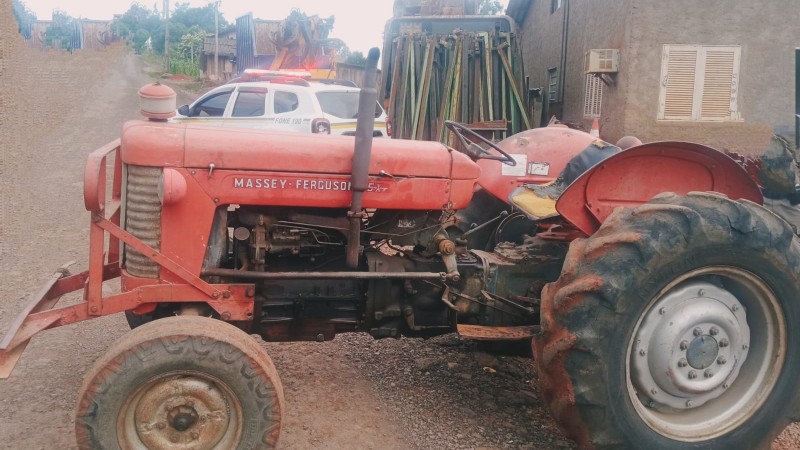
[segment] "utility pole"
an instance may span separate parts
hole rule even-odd
[[[218,22],[219,6],[222,0],[217,0],[215,3],[215,34],[214,38],[215,46],[215,56],[214,61],[215,73],[216,81],[219,81],[219,57],[219,33]]]
[[[170,55],[169,46],[170,48],[169,40],[169,0],[164,0],[164,7],[165,29],[165,58],[166,72],[170,72]]]

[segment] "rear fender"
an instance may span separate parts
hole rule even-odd
[[[711,191],[723,194],[732,199],[744,199],[763,204],[763,198],[758,187],[743,168],[727,155],[712,148],[700,144],[684,142],[654,142],[631,148],[608,158],[579,177],[559,198],[556,208],[562,217],[588,235],[593,234],[616,207],[634,207],[646,202],[659,193],[672,192],[682,195],[692,191]]]

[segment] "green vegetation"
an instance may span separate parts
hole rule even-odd
[[[19,31],[26,39],[30,39],[30,25],[36,21],[36,15],[32,12],[19,0],[12,0],[12,5],[13,13],[17,21]]]
[[[477,6],[477,10],[478,14],[483,15],[494,15],[502,12],[503,6],[499,0],[479,0]]]
[[[345,46],[344,57],[344,64],[351,64],[356,66],[365,67],[367,62],[366,57],[361,51],[356,51],[350,52]]]
[[[201,71],[198,65],[194,62],[181,58],[170,58],[170,68],[169,72],[175,74],[183,74],[195,78],[199,78],[201,75]]]
[[[78,31],[77,24],[73,18],[63,13],[57,11],[53,13],[53,20],[51,25],[47,30],[44,37],[45,44],[49,47],[54,48],[60,48],[72,52],[72,42],[78,38]]]
[[[214,33],[214,19],[215,9],[213,4],[200,7],[190,7],[188,3],[177,3],[170,15],[169,23],[170,45],[170,72],[196,77],[200,76],[200,61],[205,35]],[[112,28],[116,34],[126,39],[137,53],[153,52],[160,55],[165,55],[165,38],[166,30],[164,17],[155,8],[150,9],[139,3],[133,3],[127,12],[113,22]],[[220,32],[228,29],[231,25],[220,15],[218,19]]]

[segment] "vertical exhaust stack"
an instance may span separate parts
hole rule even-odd
[[[363,195],[368,187],[369,168],[370,164],[375,115],[375,106],[377,99],[376,79],[377,75],[377,67],[380,51],[376,48],[371,48],[368,54],[363,85],[360,92],[358,116],[355,137],[351,182],[351,189],[353,193],[352,201],[348,216],[350,223],[347,248],[347,265],[351,268],[357,268],[359,260],[361,223],[364,216],[362,211]]]

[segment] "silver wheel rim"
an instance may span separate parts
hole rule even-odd
[[[629,397],[640,418],[653,430],[670,439],[689,442],[708,440],[730,432],[752,417],[762,405],[777,382],[784,359],[787,345],[785,317],[775,294],[762,279],[743,269],[727,266],[711,266],[687,273],[670,283],[650,303],[637,323],[627,348],[626,379]]]
[[[120,411],[117,422],[117,434],[120,447],[124,449],[204,450],[219,449],[235,449],[241,438],[243,423],[243,415],[241,405],[229,387],[216,378],[204,373],[189,371],[175,371],[151,378],[138,387],[125,401]]]

